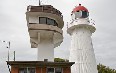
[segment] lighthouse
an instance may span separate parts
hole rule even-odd
[[[37,60],[39,61],[43,61],[45,60],[52,61],[53,63],[54,59],[54,48],[59,46],[62,43],[63,39],[63,33],[62,29],[64,25],[63,17],[61,12],[53,7],[54,6],[48,5],[41,5],[37,6],[28,6],[26,14],[27,24],[30,37],[31,48],[36,48],[38,49],[37,54]]]
[[[78,7],[74,8],[71,14],[72,18],[72,22],[69,25],[67,31],[68,34],[70,34],[71,38],[70,56],[69,59],[70,62],[75,62],[75,63],[71,68],[71,73],[98,73],[97,68],[95,57],[93,46],[91,37],[92,35],[92,33],[94,33],[96,29],[95,26],[90,23],[89,17],[89,13],[88,9],[83,6],[82,7],[80,3]]]

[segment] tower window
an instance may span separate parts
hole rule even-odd
[[[25,67],[27,68],[19,68],[19,73],[35,73],[35,68],[31,68]]]
[[[48,18],[44,17],[39,17],[39,24],[48,24],[49,25],[58,26],[57,22],[53,19]]]
[[[39,23],[42,24],[46,24],[47,20],[48,19],[44,17],[40,17],[39,19]]]
[[[51,25],[55,25],[54,22],[54,20],[49,18],[47,18],[47,24]]]

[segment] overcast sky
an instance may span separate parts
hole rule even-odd
[[[71,18],[71,12],[75,6],[76,6],[80,3],[85,6],[89,10],[90,14],[90,19],[96,20],[95,21],[95,26],[97,30],[96,31],[93,35],[92,37],[94,49],[97,61],[97,63],[101,63],[110,67],[116,69],[116,4],[116,0],[42,0],[42,4],[50,4],[52,5],[63,13],[64,18],[64,22],[65,22],[63,30],[64,32],[64,40],[60,47],[56,48],[55,49],[55,57],[59,57],[61,58],[68,59],[69,55],[70,40],[70,36],[67,34],[66,30],[67,30],[66,26],[67,22],[70,22]],[[38,5],[38,0],[1,0],[0,3],[0,41],[1,39],[0,44],[0,73],[8,73],[8,69],[5,61],[7,60],[7,55],[8,49],[5,47],[9,44],[2,41],[11,41],[10,56],[10,60],[13,60],[13,52],[15,49],[16,53],[16,60],[36,60],[36,56],[37,52],[36,51],[37,49],[30,48],[30,40],[27,28],[27,25],[25,15],[26,9],[28,5]]]

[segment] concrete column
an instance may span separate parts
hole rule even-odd
[[[44,39],[46,40],[42,40],[41,43],[38,44],[38,61],[44,61],[44,59],[48,59],[48,61],[54,61],[54,44],[48,40]]]
[[[38,44],[38,61],[44,61],[44,59],[48,59],[48,61],[52,61],[53,63],[54,59],[54,50],[53,37],[53,32],[43,32],[45,33],[40,33],[42,34],[38,33],[38,39],[40,42]]]

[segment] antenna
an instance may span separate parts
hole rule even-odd
[[[41,5],[41,1],[39,0],[39,7]]]
[[[9,49],[8,51],[8,62],[9,60]]]
[[[14,62],[15,60],[15,50],[14,52]]]
[[[7,49],[8,47],[8,62],[9,60],[9,54],[10,50],[9,52],[10,48],[10,40],[8,43]]]

